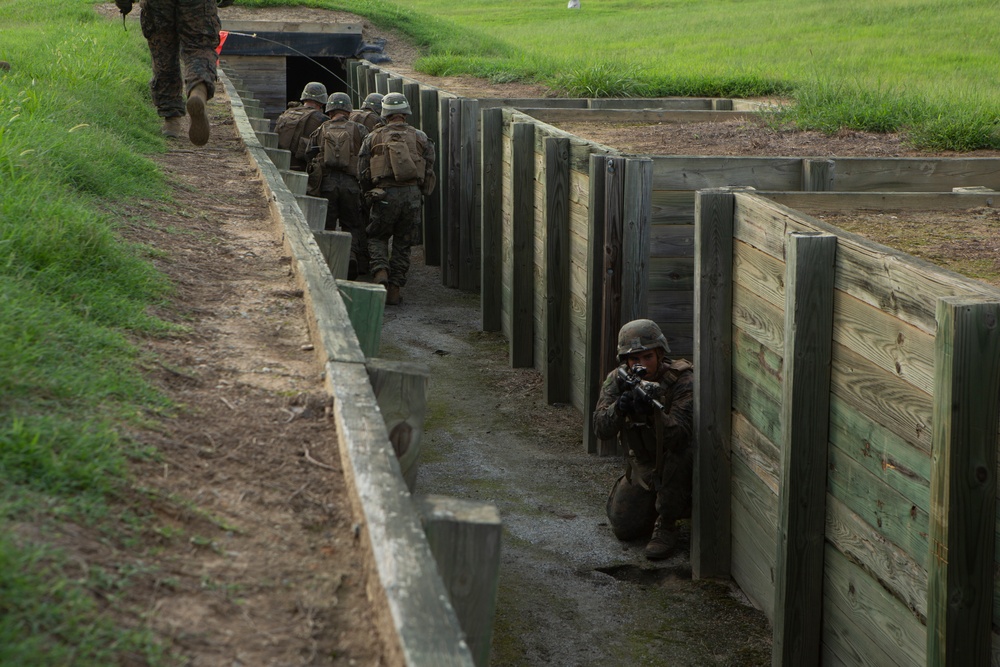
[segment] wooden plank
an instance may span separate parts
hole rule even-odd
[[[411,108],[411,115],[407,121],[416,128],[423,128],[422,119],[421,94],[420,95],[421,88],[420,84],[415,82],[404,82],[402,91],[408,102]]]
[[[331,231],[323,230],[313,232],[314,238],[333,277],[339,279],[347,279],[352,238],[350,232]]]
[[[474,661],[437,568],[418,515],[401,475],[364,365],[357,363],[327,363],[326,368],[326,388],[333,397],[333,415],[337,431],[337,446],[363,544],[369,547],[372,556],[369,575],[378,622],[387,624],[399,638],[399,646],[389,659],[392,664],[472,667]]]
[[[520,108],[519,111],[543,122],[552,124],[567,123],[640,123],[645,124],[676,123],[727,122],[751,119],[757,117],[756,112],[740,111],[625,109]]]
[[[533,352],[534,267],[533,257],[534,217],[534,126],[529,123],[514,123],[513,128],[512,155],[513,165],[511,254],[512,252],[512,330],[510,340],[510,362],[512,367],[534,367]]]
[[[739,458],[733,460],[732,469],[733,474],[732,485],[733,495],[731,505],[733,533],[731,539],[732,562],[730,567],[741,588],[746,592],[756,606],[762,610],[769,620],[773,619],[774,603],[774,559],[776,551],[777,497]]]
[[[784,445],[780,491],[772,663],[776,667],[819,663],[822,623],[821,615],[825,519],[826,474],[833,312],[834,261],[837,237],[831,235],[792,233],[786,239],[786,295],[784,329],[785,340],[782,401],[782,441]]]
[[[357,59],[347,60],[347,65],[348,95],[350,96],[352,107],[356,109],[360,107],[363,98],[359,98],[359,91],[358,74],[361,63]]]
[[[666,156],[654,156],[653,190],[699,190],[713,188],[747,186],[760,190],[801,190],[801,158],[732,157]]]
[[[657,322],[663,322],[667,321],[689,323],[694,323],[694,294],[693,289],[689,291],[666,291],[650,292],[647,303],[648,317]]]
[[[804,190],[813,191],[827,191],[832,189],[834,177],[835,165],[835,160],[819,159],[803,159],[802,163],[803,173],[802,183]]]
[[[695,219],[697,252],[695,258],[695,335],[694,358],[695,373],[694,414],[694,434],[699,446],[695,448],[691,548],[692,571],[695,578],[728,576],[730,569],[731,550],[730,479],[730,445],[732,393],[732,341],[733,193],[722,191],[704,191],[697,194]]]
[[[785,333],[784,320],[785,315],[783,309],[779,309],[769,302],[758,297],[755,293],[738,282],[734,282],[733,291],[733,317],[734,325],[780,357],[784,356],[784,337]],[[781,375],[779,366],[777,374]]]
[[[649,243],[649,254],[651,258],[668,257],[694,257],[694,224],[676,225],[651,225]]]
[[[377,89],[377,80],[378,68],[372,65],[368,65],[366,73],[366,79],[367,89],[366,96],[379,91]]]
[[[432,88],[420,88],[421,128],[435,144],[435,169],[437,177],[436,192],[424,198],[423,223],[423,236],[425,264],[429,266],[441,266],[441,235],[442,219],[441,208],[446,170],[441,166],[442,147],[439,129],[439,103],[437,90]]]
[[[930,549],[928,562],[927,665],[937,666],[962,664],[985,665],[990,659],[996,535],[998,415],[1000,389],[1000,303],[942,297],[937,306],[938,329],[935,348],[934,436],[931,475]]]
[[[481,318],[483,331],[500,331],[501,325],[502,297],[501,293],[502,277],[502,260],[503,206],[502,202],[503,184],[503,139],[502,132],[503,114],[501,108],[483,109],[481,113],[482,143],[481,159],[482,191],[482,253],[481,276]]]
[[[892,211],[919,210],[917,211],[969,209],[979,207],[995,207],[1000,205],[1000,193],[988,192],[904,193],[891,192],[760,192],[758,194],[786,207],[813,215],[823,212],[849,212],[863,210]]]
[[[712,98],[663,97],[665,98],[593,98],[589,100],[589,109],[641,109],[670,110],[712,110]]]
[[[462,98],[451,98],[442,101],[442,117],[444,117],[444,107],[447,106],[447,141],[441,155],[445,163],[442,170],[448,173],[442,209],[445,214],[442,229],[442,253],[441,276],[443,285],[453,288],[459,288],[460,256],[460,231],[463,209],[462,205],[463,181],[461,152],[462,148],[461,121]],[[442,126],[442,136],[446,127]]]
[[[464,291],[478,291],[480,283],[481,260],[480,245],[480,219],[477,208],[476,188],[479,178],[478,170],[479,132],[478,122],[479,116],[478,100],[462,98],[459,111],[460,117],[459,148],[459,189],[458,254],[457,272],[458,287]]]
[[[957,186],[984,186],[994,190],[1000,190],[1000,158],[837,158],[832,190],[841,191],[913,192],[920,191],[946,192]]]
[[[545,300],[545,366],[543,376],[543,392],[547,403],[564,403],[570,400],[569,315],[568,311],[569,265],[568,191],[569,177],[569,142],[566,138],[545,138],[545,205],[544,218],[545,240]]]
[[[390,91],[388,86],[389,73],[381,70],[376,72],[375,77],[375,92],[384,95],[388,94]]]
[[[775,497],[776,504],[779,490],[779,479],[781,470],[780,455],[778,447],[761,433],[740,413],[734,413],[732,419],[733,430],[732,437],[734,458],[738,459],[771,490]]]
[[[350,320],[366,358],[376,356],[379,351],[385,302],[385,287],[379,284],[359,282],[347,280],[337,280],[337,287],[344,301]]]
[[[387,80],[387,91],[390,93],[395,92],[399,93],[403,93],[403,79],[397,76],[390,75]]]
[[[477,667],[487,667],[490,662],[491,639],[496,608],[501,550],[502,524],[499,513],[493,504],[434,495],[429,495],[416,500],[417,509],[421,516],[427,540]]]
[[[601,376],[605,376],[619,364],[616,353],[618,333],[623,324],[622,317],[623,262],[622,253],[624,226],[625,158],[611,156],[605,161],[604,228],[604,238],[602,299],[603,309],[600,320],[601,340]],[[617,454],[617,441],[602,441],[597,454],[604,456]]]
[[[430,371],[426,364],[369,358],[365,365],[385,426],[403,477],[410,492],[414,492],[417,476],[417,466],[422,448],[424,423],[427,412],[427,393]]]
[[[584,391],[584,418],[583,441],[587,453],[595,454],[604,447],[593,431],[591,416],[600,394],[600,389],[605,377],[601,373],[602,337],[599,325],[603,306],[603,279],[602,270],[603,266],[605,193],[606,156],[592,155],[590,159],[589,184],[589,233],[587,257],[587,299],[585,316],[586,348],[585,353],[586,365]]]
[[[651,210],[650,199],[652,172],[652,162],[649,158],[635,159],[630,158],[625,161],[624,210],[622,256],[622,290],[621,321],[625,322],[646,317],[649,291]]]

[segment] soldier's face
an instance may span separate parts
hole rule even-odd
[[[659,350],[646,350],[637,354],[627,355],[626,360],[629,368],[634,368],[638,365],[643,367],[646,371],[644,379],[648,381],[655,381],[659,364]]]

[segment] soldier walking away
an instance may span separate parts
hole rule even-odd
[[[350,232],[352,238],[348,274],[349,279],[354,280],[359,274],[368,272],[365,228],[366,223],[362,217],[361,191],[358,168],[359,153],[363,142],[368,133],[365,127],[348,119],[353,107],[347,94],[339,92],[329,96],[325,109],[331,117],[310,136],[307,156],[310,160],[308,168],[310,188],[308,194],[322,196],[328,200],[326,230],[335,230],[339,219],[341,229]]]
[[[182,119],[186,112],[190,117],[188,136],[193,144],[201,146],[207,143],[210,135],[210,126],[205,103],[214,96],[217,75],[216,64],[220,25],[217,0],[142,0],[140,25],[149,47],[152,60],[153,76],[150,82],[152,100],[164,122],[161,131],[167,138],[178,138],[183,134]],[[133,8],[133,0],[114,0],[122,15],[127,15]],[[232,3],[224,0],[223,5]]]
[[[670,361],[664,356],[670,352],[667,340],[656,323],[647,319],[637,319],[621,327],[618,339],[618,360],[621,365],[610,373],[604,382],[593,416],[594,432],[602,439],[618,438],[626,455],[625,473],[616,481],[608,497],[606,511],[614,533],[619,540],[628,541],[651,536],[644,552],[649,560],[668,558],[674,552],[679,538],[678,521],[690,517],[693,478],[692,417],[693,395],[693,366],[686,360]]]
[[[300,105],[287,108],[278,118],[275,123],[275,131],[278,135],[278,148],[291,151],[290,168],[295,171],[305,171],[307,166],[306,153],[310,137],[328,118],[324,112],[324,106],[327,101],[327,90],[324,84],[317,82],[308,82],[300,95]]]
[[[406,118],[411,112],[407,99],[400,93],[389,93],[382,101],[382,115],[387,124],[371,132],[363,143],[359,157],[361,184],[371,208],[368,228],[368,247],[373,281],[386,286],[386,305],[399,305],[401,288],[405,286],[410,263],[410,250],[420,221],[423,196],[433,193],[436,181],[434,170],[434,146],[426,134],[407,124]],[[389,250],[390,237],[392,241],[391,257]]]
[[[382,117],[382,107],[383,95],[376,93],[372,93],[367,95],[361,106],[361,108],[352,112],[349,119],[354,122],[364,125],[369,132],[373,131],[377,128],[386,125],[385,121]]]

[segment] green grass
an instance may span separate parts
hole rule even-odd
[[[559,0],[520,0],[514,4],[485,0],[313,0],[304,4],[354,12],[412,37],[425,52],[416,69],[435,75],[471,74],[497,81],[538,81],[570,96],[791,96],[798,104],[784,116],[804,129],[834,131],[840,127],[871,131],[906,131],[915,145],[933,149],[1000,148],[1000,93],[996,33],[1000,9],[994,0],[850,0],[834,3],[818,0],[728,0],[708,2],[689,0],[583,0],[581,11],[571,11]],[[259,6],[282,4],[268,0],[246,0],[240,4]]]
[[[169,284],[147,261],[148,250],[123,242],[107,212],[120,202],[137,196],[159,198],[166,194],[164,178],[146,155],[164,148],[148,93],[149,55],[141,34],[100,18],[89,2],[57,0],[9,0],[0,5],[0,24],[4,24],[3,57],[13,68],[0,76],[0,665],[55,665],[166,664],[167,657],[140,626],[117,627],[104,610],[129,578],[97,569],[81,573],[76,562],[50,546],[47,535],[69,521],[118,545],[129,541],[138,521],[122,514],[116,499],[129,491],[128,457],[140,455],[118,435],[117,425],[140,419],[145,412],[169,408],[135,369],[142,360],[129,337],[158,334],[169,328],[147,311],[169,293]],[[31,525],[32,531],[17,531],[18,525]]]

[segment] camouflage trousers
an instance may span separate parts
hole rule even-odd
[[[190,90],[202,82],[206,85],[209,98],[213,97],[217,75],[215,50],[219,43],[220,22],[218,17],[217,0],[143,0],[140,21],[143,34],[147,40],[152,58],[153,77],[150,82],[152,100],[161,117],[167,118],[185,115],[185,99]]]
[[[350,258],[356,261],[360,261],[367,256],[367,241],[362,210],[361,189],[358,180],[345,172],[324,173],[321,188],[321,196],[327,199],[328,203],[325,229],[336,230],[338,221],[342,230],[348,232],[352,235]]]
[[[630,457],[628,464],[631,470],[617,480],[608,497],[606,511],[613,531],[617,538],[624,541],[648,537],[652,532],[656,518],[661,518],[666,525],[671,526],[678,520],[691,517],[693,477],[693,451],[689,448],[679,453],[666,452],[660,482],[655,481],[655,465],[651,462],[642,462]]]
[[[418,186],[385,187],[386,196],[383,200],[372,203],[368,229],[368,248],[370,259],[370,272],[373,274],[380,270],[387,270],[389,275],[389,283],[402,287],[405,285],[410,264],[410,251],[421,219],[422,195]],[[389,244],[390,237],[392,241],[392,248],[390,257]]]

